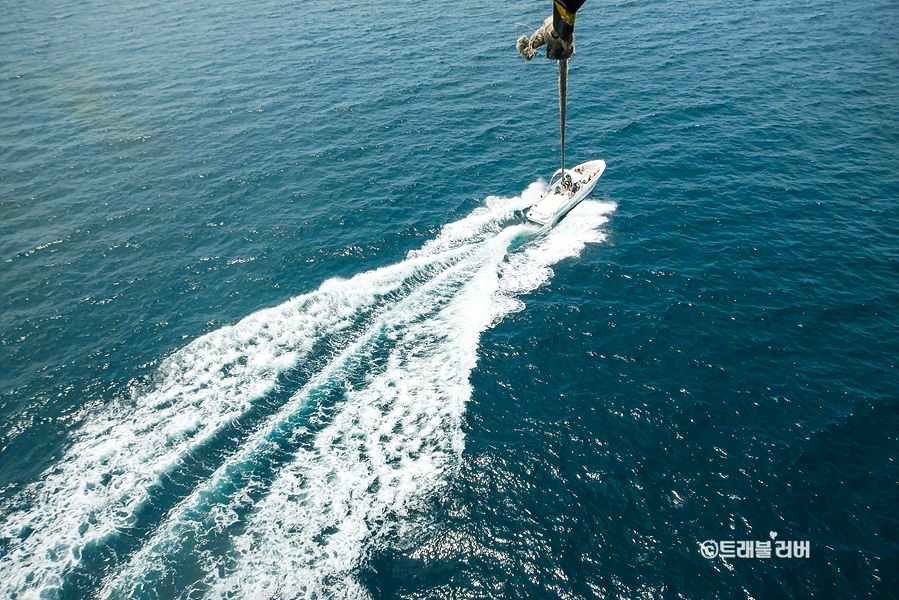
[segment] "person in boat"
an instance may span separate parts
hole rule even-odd
[[[564,60],[573,56],[575,52],[573,32],[577,10],[583,5],[586,0],[553,0],[553,14],[545,19],[541,27],[537,29],[531,37],[521,36],[517,41],[517,48],[520,54],[528,61],[532,60],[537,54],[537,48],[546,45],[546,57],[551,60]]]

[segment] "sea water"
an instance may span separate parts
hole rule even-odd
[[[540,57],[526,64],[513,47],[550,13],[550,3],[327,2],[12,2],[4,5],[0,34],[0,594],[4,598],[887,598],[899,595],[899,414],[898,125],[899,6],[890,2],[587,2],[579,12],[576,55],[570,60],[566,156],[569,165],[602,157],[609,165],[590,198],[544,234],[522,217],[560,161],[556,64]]]

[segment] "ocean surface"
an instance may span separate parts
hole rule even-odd
[[[526,64],[514,48],[551,13],[550,1],[460,2],[159,0],[4,0],[0,22],[0,599],[648,599],[899,598],[899,3],[889,0],[589,1],[580,9],[569,76],[566,159],[569,165],[602,157],[609,165],[591,196],[547,233],[526,222],[522,212],[541,194],[560,159],[556,64],[541,56]]]

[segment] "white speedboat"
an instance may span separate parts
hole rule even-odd
[[[549,187],[537,202],[533,204],[526,214],[528,220],[543,225],[550,225],[556,222],[586,197],[594,188],[606,165],[603,160],[599,159],[580,164],[572,169],[560,169],[556,171],[550,181]]]

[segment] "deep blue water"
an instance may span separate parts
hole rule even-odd
[[[592,195],[543,237],[521,217],[559,161],[556,67],[543,57],[524,63],[513,44],[550,14],[550,2],[476,3],[351,1],[337,9],[324,2],[8,2],[0,26],[0,592],[2,598],[899,598],[899,124],[899,3],[885,1],[587,2],[578,15],[576,56],[570,62],[566,156],[569,164],[602,157],[609,165]],[[807,542],[808,557],[702,556],[704,542]]]

